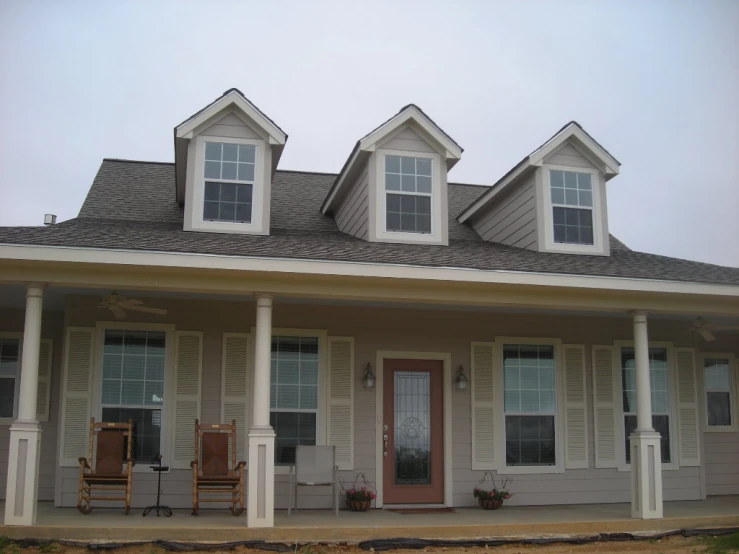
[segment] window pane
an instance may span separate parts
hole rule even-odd
[[[401,212],[401,195],[393,194],[387,194],[387,210],[390,212]]]
[[[239,161],[242,162],[255,163],[255,146],[249,145],[239,145]]]
[[[707,392],[707,396],[708,426],[731,426],[731,399],[729,391],[726,392]]]
[[[252,203],[252,185],[236,185],[237,191],[236,201],[240,203]]]
[[[221,193],[220,200],[227,202],[236,202],[236,191],[237,185],[228,183],[221,183]]]
[[[236,209],[235,220],[238,222],[247,223],[251,223],[251,204],[236,204]]]
[[[567,205],[576,206],[578,205],[578,191],[576,190],[565,189],[565,202]]]
[[[579,191],[579,206],[592,207],[592,193],[588,191]]]
[[[418,197],[407,195],[400,195],[400,203],[401,207],[400,212],[407,214],[416,214],[416,198]]]
[[[237,165],[239,164],[228,162],[224,162],[222,165],[222,179],[235,180],[237,179]]]
[[[415,232],[416,228],[415,215],[411,214],[407,214],[403,213],[401,216],[401,231],[406,232]]]
[[[401,157],[401,172],[405,175],[415,175],[415,158],[409,157]]]
[[[525,465],[538,466],[555,465],[555,435],[554,416],[525,416],[505,415],[506,439],[506,465],[513,466],[520,466]]]
[[[290,465],[295,463],[295,446],[300,445],[316,445],[316,413],[271,412],[270,417],[270,424],[276,433],[275,446],[275,465]]]
[[[704,363],[704,384],[706,390],[721,390],[730,391],[730,370],[729,361],[725,359],[706,359]]]
[[[19,348],[19,341],[16,339],[0,339],[0,376],[15,378],[18,374]]]
[[[416,170],[418,175],[431,176],[431,160],[427,158],[416,158]]]
[[[417,176],[417,191],[425,193],[431,193],[431,177],[421,176]]]
[[[386,176],[386,190],[400,190],[400,175],[396,174],[391,174],[387,173]]]
[[[203,220],[217,220],[219,216],[219,202],[212,202],[206,201],[204,203]]]
[[[565,194],[564,189],[556,188],[551,189],[552,199],[552,204],[565,204]],[[557,210],[557,208],[554,209]]]
[[[400,213],[394,213],[388,212],[386,222],[386,229],[389,231],[400,231]]]
[[[238,180],[245,181],[254,181],[254,164],[248,163],[239,163],[238,166]]]
[[[405,174],[401,176],[401,190],[407,192],[416,192],[416,187],[415,176],[411,175],[405,175]]]
[[[576,173],[567,171],[564,174],[564,181],[566,189],[577,189],[577,178]]]
[[[223,144],[223,148],[222,155],[224,161],[231,161],[236,162],[238,159],[238,145],[234,144]]]
[[[132,448],[132,456],[138,462],[151,463],[160,452],[162,419],[160,409],[136,409],[103,407],[102,412],[102,421],[109,422],[126,423],[129,418],[133,419],[134,433]]]
[[[431,219],[430,215],[418,215],[416,218],[417,232],[427,234],[431,234]]]
[[[317,410],[318,406],[317,392],[318,374],[318,339],[313,337],[281,337],[277,336],[272,339],[272,360],[271,383],[277,386],[272,389],[274,408],[295,409],[306,409]]]
[[[431,198],[429,197],[420,196],[416,198],[416,212],[419,214],[430,215],[430,210]]]
[[[400,157],[396,156],[385,156],[386,164],[386,172],[400,173]]]
[[[221,161],[221,150],[222,146],[221,143],[212,143],[208,142],[206,145],[206,151],[205,160],[212,160]]]
[[[204,174],[205,178],[212,179],[220,179],[221,177],[220,173],[221,169],[221,165],[219,162],[207,161],[206,160],[205,165]]]
[[[551,170],[550,172],[551,186],[554,188],[564,188],[564,175],[562,171],[555,170]]]
[[[592,187],[591,174],[587,173],[577,173],[578,189],[581,191],[592,191]]]
[[[206,182],[205,184],[204,199],[207,201],[218,201],[220,196],[220,183]]]
[[[224,221],[235,221],[235,204],[233,203],[222,202],[220,205],[219,215],[218,219]]]
[[[5,418],[12,418],[14,415],[14,405],[15,383],[15,378],[0,378],[0,417]]]

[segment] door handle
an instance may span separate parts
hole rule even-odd
[[[383,456],[386,457],[387,457],[388,453],[388,435],[386,434],[383,435],[384,447]]]

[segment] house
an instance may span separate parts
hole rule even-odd
[[[447,178],[464,150],[418,106],[408,105],[357,142],[337,175],[278,169],[288,134],[234,88],[174,128],[175,164],[104,159],[77,218],[44,227],[0,228],[0,434],[7,445],[0,453],[6,525],[34,525],[38,500],[72,508],[77,502],[78,457],[87,455],[89,417],[107,421],[134,419],[136,430],[133,505],[153,504],[156,486],[147,462],[160,453],[171,469],[162,482],[168,505],[189,508],[194,420],[238,423],[238,457],[248,462],[248,526],[272,527],[274,510],[287,508],[287,474],[298,444],[334,444],[341,477],[349,482],[359,471],[378,486],[377,508],[401,504],[473,506],[472,490],[488,469],[515,479],[513,505],[631,502],[633,518],[661,518],[664,501],[705,499],[707,495],[739,494],[738,372],[739,270],[633,251],[609,234],[606,188],[619,173],[620,162],[575,122],[570,122],[488,188],[454,183]],[[300,497],[302,507],[329,508],[331,491],[314,490]]]

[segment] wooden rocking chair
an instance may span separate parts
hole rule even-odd
[[[129,514],[131,501],[132,470],[135,463],[131,456],[133,433],[133,420],[129,419],[127,423],[100,422],[95,424],[95,419],[91,417],[90,424],[89,447],[89,458],[80,457],[79,462],[81,467],[79,480],[78,497],[77,507],[81,513],[88,514],[92,511],[91,500],[116,500],[125,502],[125,515]],[[125,495],[109,496],[93,496],[93,491],[123,491]],[[124,444],[126,453],[124,458]]]
[[[236,421],[232,420],[231,424],[201,424],[195,419],[195,460],[190,463],[193,470],[193,515],[198,516],[200,502],[228,502],[232,504],[230,510],[234,516],[240,515],[245,510],[245,499],[244,476],[245,461],[236,462]],[[230,499],[216,498],[200,498],[201,493],[215,493],[228,494]],[[229,437],[231,448],[231,462],[229,470]]]

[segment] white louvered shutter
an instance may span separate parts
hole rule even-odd
[[[200,418],[200,402],[202,363],[202,332],[177,331],[175,348],[174,425],[173,448],[170,465],[174,469],[190,469],[190,463],[194,460],[194,431],[195,419]]]
[[[585,370],[585,347],[581,345],[563,345],[565,397],[565,469],[580,469],[588,467],[588,445]]]
[[[88,441],[92,385],[91,387],[94,350],[94,336],[95,330],[91,328],[70,327],[66,328],[64,372],[62,388],[62,397],[60,451],[61,466],[79,467],[78,457],[89,457],[89,448]]]
[[[675,348],[678,399],[679,451],[679,466],[700,466],[700,453],[698,419],[699,419],[695,359],[695,352],[693,348]]]
[[[236,451],[237,461],[246,461],[247,434],[249,395],[249,361],[250,339],[249,334],[231,333],[224,333],[223,337],[221,411],[222,423],[230,424],[232,420],[236,421],[237,430]]]
[[[37,409],[36,420],[44,422],[49,421],[51,386],[52,363],[53,343],[52,339],[42,339],[40,345],[38,375],[37,402]]]
[[[472,470],[487,470],[494,469],[496,464],[495,443],[494,372],[494,343],[471,342],[471,384],[472,406]]]
[[[623,425],[617,418],[620,413],[617,403],[620,397],[619,390],[616,385],[619,379],[614,367],[615,348],[611,346],[592,346],[593,369],[594,428],[595,434],[595,468],[610,468],[619,466],[617,442],[619,435],[616,425]]]
[[[328,384],[329,400],[328,427],[328,444],[335,446],[336,464],[341,470],[352,470],[354,466],[354,411],[353,407],[354,391],[354,342],[352,337],[328,337],[328,356],[329,378]]]

